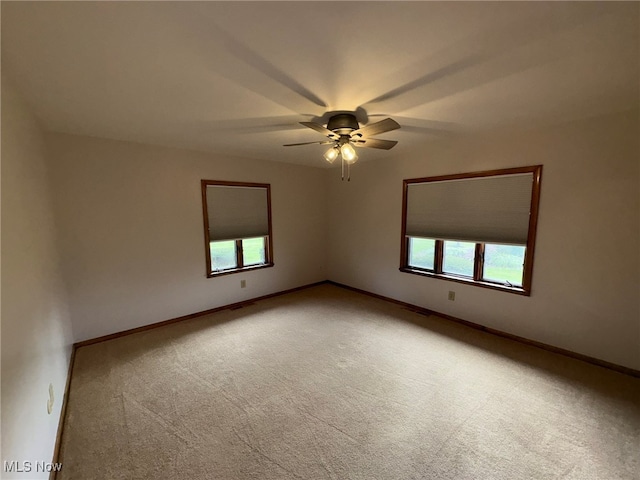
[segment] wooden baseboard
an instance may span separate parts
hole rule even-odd
[[[616,364],[558,347],[522,337],[499,330],[495,329],[439,312],[381,295],[370,292],[351,286],[328,280],[326,283],[389,302],[396,304],[420,314],[433,315],[488,333],[542,349],[551,352],[569,357],[602,367],[631,376],[640,378],[640,371],[631,368]]]
[[[67,377],[65,387],[62,399],[62,403],[54,448],[52,463],[58,463],[59,460],[64,424],[67,408],[71,381],[75,358],[76,347],[73,344],[70,356]],[[49,476],[49,480],[55,480],[57,476],[57,472],[52,470]]]
[[[124,336],[133,334],[187,320],[211,314],[225,310],[232,310],[241,308],[257,301],[283,295],[327,283],[329,281],[322,281],[262,296],[249,299],[243,301],[225,305],[206,310],[142,326],[78,342],[74,344],[74,348],[78,348],[106,341]]]

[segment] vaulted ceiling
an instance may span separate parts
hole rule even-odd
[[[360,161],[400,154],[437,138],[504,126],[548,124],[639,107],[639,2],[591,2],[69,2],[2,2],[2,69],[23,94],[47,130],[218,152],[226,154],[324,167],[323,146],[282,147],[286,143],[322,140],[322,135],[298,124],[302,121],[325,121],[330,111],[355,111],[360,123],[370,123],[391,115],[403,128],[380,136],[400,142],[392,151],[365,150]]]

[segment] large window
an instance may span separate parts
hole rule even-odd
[[[466,283],[527,295],[531,292],[535,238],[542,165],[527,167],[405,180],[403,186],[403,215],[400,271]]]
[[[206,261],[208,277],[273,266],[272,249],[270,194],[270,184],[265,184],[201,180],[202,192]]]

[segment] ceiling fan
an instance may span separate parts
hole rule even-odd
[[[326,127],[316,122],[299,122],[303,125],[327,136],[330,140],[289,144],[283,146],[295,146],[317,144],[333,145],[325,152],[324,157],[331,164],[341,155],[342,177],[344,181],[345,162],[347,166],[347,180],[350,181],[350,165],[357,162],[358,156],[353,146],[389,150],[396,145],[397,141],[369,138],[372,136],[397,129],[401,127],[397,122],[390,118],[360,127],[355,115],[351,113],[337,113],[330,117]]]

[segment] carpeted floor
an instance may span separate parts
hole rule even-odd
[[[330,285],[321,285],[247,306],[77,349],[62,443],[60,479],[218,479],[222,480],[345,479],[381,480],[392,479],[640,479],[640,380],[478,331],[437,317],[417,314],[390,303]]]

